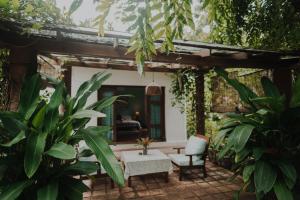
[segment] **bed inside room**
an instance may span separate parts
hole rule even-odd
[[[111,96],[118,95],[122,95],[112,106],[105,109],[102,111],[106,114],[106,118],[99,119],[98,124],[103,125],[111,126],[113,127],[111,132],[107,133],[107,138],[113,142],[120,143],[135,143],[138,138],[145,137],[151,137],[151,129],[149,129],[149,125],[151,128],[151,122],[149,124],[150,116],[150,111],[148,108],[148,98],[145,94],[145,86],[103,86],[99,92],[99,99]],[[159,116],[161,111],[156,109],[160,113],[155,113]]]

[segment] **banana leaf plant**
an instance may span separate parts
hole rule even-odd
[[[100,167],[94,162],[86,162],[80,161],[80,157],[90,156],[94,154],[109,175],[118,185],[123,186],[124,182],[122,169],[107,142],[105,136],[110,127],[101,126],[89,127],[85,127],[92,117],[105,117],[101,110],[110,105],[117,100],[117,96],[105,98],[90,105],[86,105],[89,96],[100,88],[103,82],[109,78],[111,74],[103,73],[97,73],[89,80],[83,83],[79,88],[75,96],[71,97],[67,94],[65,85],[63,81],[52,79],[48,81],[54,86],[55,90],[48,102],[40,98],[39,94],[42,87],[42,80],[40,75],[36,74],[24,81],[24,84],[20,96],[20,102],[17,112],[7,111],[0,111],[0,200],[29,199],[47,200],[66,199],[74,200],[83,198],[83,193],[88,190],[87,186],[83,184],[81,180],[73,177],[80,175],[88,175],[96,171]],[[76,151],[76,147],[81,140],[84,140],[88,147],[81,152]]]
[[[296,80],[292,89],[293,93],[290,101],[288,103],[286,97],[280,93],[278,89],[268,77],[261,77],[261,82],[264,93],[264,96],[259,96],[245,85],[236,80],[229,77],[227,72],[221,69],[215,69],[216,73],[223,78],[237,91],[247,110],[245,113],[228,113],[227,117],[217,135],[216,144],[219,145],[225,143],[224,147],[218,155],[219,159],[233,152],[234,152],[236,167],[236,175],[242,175],[244,183],[239,192],[244,191],[255,192],[257,199],[268,199],[289,200],[294,199],[293,194],[293,190],[298,177],[295,165],[299,158],[300,146],[300,79]],[[235,198],[239,198],[239,193],[237,193]]]

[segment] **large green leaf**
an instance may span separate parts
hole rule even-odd
[[[3,200],[14,200],[18,198],[25,188],[31,185],[33,181],[29,180],[25,180],[27,181],[17,182],[11,185],[4,189],[4,190],[0,195],[0,199]]]
[[[76,95],[75,98],[74,110],[76,111],[82,109],[85,105],[88,98],[91,94],[99,89],[104,81],[108,79],[111,75],[112,74],[107,74],[103,72],[102,72],[95,74],[91,79],[83,83],[78,90]]]
[[[1,144],[1,146],[7,147],[11,147],[13,145],[18,143],[24,139],[25,139],[25,131],[20,131],[18,135],[17,133],[17,136],[12,139],[11,141],[4,144]]]
[[[236,152],[238,152],[242,150],[245,146],[248,141],[249,138],[251,134],[255,127],[252,125],[247,124],[244,124],[237,126],[232,133],[233,134],[235,134],[235,138],[236,137],[234,141],[235,141],[234,147]]]
[[[56,200],[58,195],[58,183],[57,181],[53,181],[51,182],[45,186],[39,189],[37,193],[37,200]]]
[[[228,128],[219,130],[218,134],[217,135],[214,140],[214,144],[216,145],[216,148],[220,148],[219,147],[223,141],[225,137],[228,133],[229,132],[233,130],[232,126],[231,128]]]
[[[11,134],[14,135],[18,133],[23,130],[26,130],[27,128],[25,124],[23,123],[18,119],[17,119],[13,116],[7,116],[5,115],[1,116],[0,114],[0,118],[2,123],[5,130]]]
[[[73,0],[72,3],[69,8],[68,13],[70,15],[74,13],[81,5],[83,1],[84,0]]]
[[[278,89],[268,77],[262,77],[261,80],[261,82],[265,95],[269,97],[273,97],[278,98],[280,97],[280,93]]]
[[[39,92],[41,88],[42,84],[40,75],[38,73],[36,74],[25,80],[25,81],[22,88],[20,96],[19,111],[24,117],[25,119],[29,119],[34,111],[38,101],[39,101]]]
[[[62,142],[60,142],[55,144],[46,152],[45,152],[46,154],[56,158],[68,160],[66,159],[74,159],[76,156],[76,152],[73,146],[66,144]]]
[[[264,192],[265,194],[270,191],[273,187],[275,183],[277,177],[277,173],[275,169],[268,163],[265,161],[259,160],[261,161],[259,161],[255,163],[254,180],[255,185],[257,192]]]
[[[220,152],[218,154],[218,159],[223,158],[232,148],[234,144],[235,140],[235,134],[233,132],[235,131],[233,130],[229,136],[225,144],[224,148],[222,148]]]
[[[99,165],[98,164],[94,162],[83,161],[79,161],[74,164],[69,166],[64,169],[63,174],[74,175],[88,175],[95,172],[99,169]]]
[[[72,116],[73,119],[91,118],[92,117],[103,117],[107,116],[103,113],[97,111],[91,110],[82,110],[78,111],[74,114]]]
[[[244,182],[248,182],[255,169],[255,165],[248,165],[244,168],[243,173],[243,180]]]
[[[37,129],[40,129],[41,127],[44,123],[44,119],[46,111],[47,105],[46,107],[46,103],[34,116],[32,121],[32,125]]]
[[[34,175],[39,166],[42,159],[42,156],[44,151],[47,134],[48,133],[34,133],[30,132],[28,137],[26,146],[25,150],[24,167],[26,175],[30,178]]]
[[[81,180],[75,179],[67,178],[62,181],[62,182],[60,190],[60,193],[64,194],[64,196],[71,200],[82,200],[83,198],[83,193],[87,191],[88,191],[88,187],[84,184],[83,184]]]
[[[86,143],[94,153],[101,164],[108,174],[118,185],[123,186],[124,184],[124,178],[122,170],[120,165],[111,149],[105,140],[100,134],[83,129],[83,131],[82,129],[84,139]]]
[[[297,172],[295,168],[292,164],[285,162],[281,161],[283,162],[277,162],[278,165],[280,169],[284,175],[287,180],[286,181],[289,188],[292,189],[296,182],[297,178]]]
[[[286,186],[282,181],[276,181],[276,183],[274,185],[274,191],[278,200],[292,200],[294,199],[292,193]]]
[[[292,108],[297,107],[299,107],[300,105],[300,77],[298,77],[293,86],[292,91],[292,96],[291,98],[290,105]]]

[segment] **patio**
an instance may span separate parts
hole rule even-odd
[[[132,178],[132,187],[127,186],[121,189],[115,187],[113,190],[110,186],[110,182],[108,178],[99,178],[94,181],[92,191],[84,194],[85,200],[93,199],[97,200],[118,199],[159,199],[163,200],[172,199],[187,199],[191,200],[196,199],[206,200],[215,199],[221,200],[232,199],[234,192],[239,189],[242,180],[238,178],[233,181],[228,180],[233,173],[208,161],[206,165],[207,167],[207,178],[203,179],[200,170],[193,170],[186,173],[183,181],[178,181],[178,171],[174,166],[174,172],[169,175],[169,182],[165,183],[163,179],[156,175],[152,175]],[[174,153],[173,149],[169,147],[159,147],[160,150],[166,154]],[[89,181],[84,182],[89,186],[91,186],[91,182]],[[114,152],[119,155],[120,151],[119,149]]]

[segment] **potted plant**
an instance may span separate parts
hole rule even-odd
[[[85,105],[89,96],[100,88],[102,83],[111,76],[110,74],[102,73],[97,73],[89,80],[83,83],[79,88],[75,96],[71,97],[67,94],[64,82],[59,80],[48,79],[55,89],[48,102],[39,97],[39,93],[42,88],[42,80],[40,75],[36,74],[28,78],[24,83],[21,93],[19,106],[17,112],[9,111],[0,111],[0,199],[10,200],[19,199],[36,199],[40,200],[47,199],[51,200],[60,199],[83,199],[83,194],[88,188],[83,184],[81,180],[73,177],[80,175],[88,175],[98,170],[98,166],[96,163],[79,161],[81,157],[90,156],[94,154],[110,176],[120,186],[124,186],[123,172],[118,162],[106,141],[105,134],[111,127],[102,126],[92,127],[86,127],[86,125],[92,117],[106,117],[101,111],[106,107],[112,104],[118,97],[111,97],[103,99],[90,105]],[[88,148],[81,152],[76,152],[75,147],[81,140],[84,140]]]
[[[141,154],[146,155],[148,154],[148,147],[152,142],[153,140],[148,137],[144,138],[141,138],[137,139],[137,144],[143,147],[143,153]]]
[[[220,130],[217,136],[217,143],[225,143],[225,145],[218,155],[219,159],[225,157],[230,151],[234,152],[236,167],[236,174],[242,175],[244,182],[240,191],[255,192],[257,199],[272,199],[276,197],[279,200],[293,200],[293,189],[298,178],[295,166],[295,161],[299,159],[300,129],[300,78],[297,79],[293,87],[293,94],[290,102],[287,102],[285,96],[280,94],[276,86],[266,77],[261,78],[261,82],[264,92],[264,96],[259,96],[246,86],[235,79],[228,78],[228,72],[216,68],[216,72],[226,80],[231,86],[237,90],[241,99],[247,108],[247,112],[243,113],[226,114],[228,118],[224,121]]]

